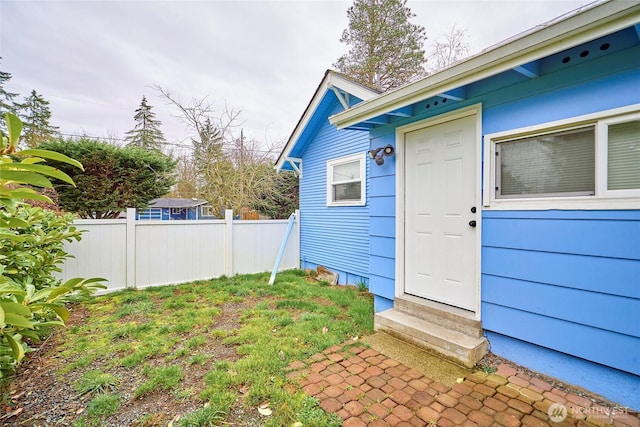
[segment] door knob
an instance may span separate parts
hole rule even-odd
[[[470,227],[476,227],[476,221],[474,220],[470,220],[472,221],[468,221],[470,222],[468,223]]]
[[[476,208],[475,206],[470,209],[471,213],[476,213]]]

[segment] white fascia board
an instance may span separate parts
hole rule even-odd
[[[528,32],[518,38],[509,39],[496,47],[478,54],[466,60],[423,79],[399,88],[386,94],[365,102],[329,118],[330,123],[341,129],[355,125],[363,121],[475,82],[553,54],[634,25],[640,22],[640,4],[623,0],[613,0],[593,7],[562,20]]]
[[[357,97],[365,101],[373,98],[379,94],[372,90],[351,81],[341,76],[332,70],[326,72],[320,85],[314,94],[309,104],[295,128],[279,157],[274,167],[279,173],[287,160],[291,151],[296,144],[300,136],[315,113],[320,103],[327,91],[335,88]]]

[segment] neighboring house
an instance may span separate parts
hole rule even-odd
[[[370,165],[366,155],[369,145],[369,136],[367,131],[351,130],[339,131],[329,123],[328,117],[340,112],[361,101],[373,98],[377,93],[333,71],[327,71],[279,158],[277,163],[279,170],[292,170],[301,175],[299,195],[301,244],[300,250],[302,267],[315,269],[319,265],[329,266],[339,274],[339,283],[357,283],[366,279],[369,274],[369,234],[370,228],[367,177]]]
[[[372,98],[362,95],[344,111],[336,104],[321,109],[321,100],[331,96],[324,80],[277,162],[279,170],[301,162],[301,244],[306,261],[349,273],[369,282],[376,310],[375,327],[473,366],[486,350],[559,379],[582,386],[623,405],[640,410],[640,3],[612,1],[591,5],[508,40],[462,62],[416,82]],[[356,158],[389,145],[395,153],[365,163],[360,206],[333,206],[332,194],[341,184],[331,172],[335,160]]]
[[[216,219],[213,208],[206,200],[182,198],[159,198],[151,201],[148,208],[137,213],[137,219],[142,220],[187,220],[210,219]]]

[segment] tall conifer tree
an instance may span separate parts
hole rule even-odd
[[[426,38],[424,27],[410,23],[409,20],[415,16],[406,5],[406,0],[355,0],[353,5],[348,10],[349,26],[343,32],[340,42],[347,44],[350,48],[348,53],[340,57],[334,65],[338,70],[362,84],[374,89],[384,91],[401,86],[425,74],[425,59],[424,42]]]
[[[23,122],[23,132],[22,141],[30,148],[36,147],[41,143],[48,140],[53,139],[58,135],[59,128],[50,124],[51,114],[49,106],[49,101],[46,100],[33,89],[29,96],[24,98],[24,103],[20,105],[20,116]]]
[[[135,128],[125,133],[125,140],[128,146],[140,147],[149,150],[157,150],[161,151],[163,145],[166,141],[162,131],[160,129],[161,121],[155,119],[155,114],[152,110],[152,106],[148,104],[145,96],[143,96],[140,106],[135,111],[134,119],[136,123]]]
[[[8,92],[5,87],[7,83],[8,83],[12,76],[10,73],[6,72],[0,70],[0,116],[3,120],[0,120],[0,128],[6,132],[6,126],[4,120],[4,117],[7,112],[12,112],[10,113],[16,114],[18,105],[14,99],[19,95],[16,93]]]

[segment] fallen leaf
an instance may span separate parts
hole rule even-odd
[[[296,422],[290,427],[303,427],[303,423],[301,422]]]
[[[259,405],[259,408],[262,409],[266,409],[268,408],[270,403],[267,401]]]
[[[353,336],[355,337],[351,337],[352,342],[353,341],[357,341],[359,338],[359,336]]]
[[[237,376],[238,373],[236,371],[232,370],[228,370],[227,373],[228,375],[233,376]]]
[[[461,378],[457,378],[456,382],[459,384],[463,383],[464,382],[464,378],[462,376]]]
[[[324,326],[326,327],[323,327],[322,332],[324,334],[326,334],[328,331],[328,327]]]
[[[14,393],[11,397],[12,400],[17,400],[24,396],[26,393],[26,391],[22,391],[22,392],[15,394]]]
[[[1,417],[0,418],[1,419],[5,419],[10,418],[14,416],[18,415],[24,411],[24,409],[23,408],[19,408],[11,412],[7,413]]]
[[[272,410],[268,408],[258,408],[258,412],[262,415],[265,416],[269,416],[272,414]]]

